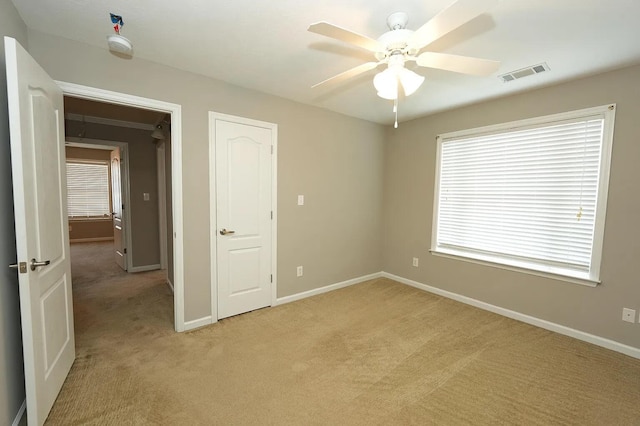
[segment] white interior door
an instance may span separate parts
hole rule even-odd
[[[111,183],[112,205],[112,215],[114,239],[114,255],[115,261],[123,270],[127,270],[125,227],[125,221],[123,213],[122,180],[121,155],[119,146],[110,152],[111,170]]]
[[[15,40],[5,36],[5,48],[11,142],[11,152],[17,252],[19,269],[19,286],[22,327],[27,414],[29,424],[39,425],[43,424],[74,361],[75,355],[66,192],[66,175],[64,146],[63,101],[62,92],[54,82]]]
[[[254,124],[226,120],[218,117],[215,121],[215,158],[217,230],[216,234],[217,306],[219,319],[246,312],[271,305],[272,255],[272,153],[275,131],[271,126],[264,127]]]

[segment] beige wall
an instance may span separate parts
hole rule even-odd
[[[30,32],[30,52],[54,79],[157,99],[182,105],[183,123],[182,143],[183,161],[185,308],[185,321],[196,320],[210,315],[210,253],[209,230],[208,110],[276,123],[279,137],[278,178],[278,293],[280,297],[380,271],[382,263],[382,193],[384,128],[378,125],[226,84],[218,81],[139,59],[123,60],[110,54],[106,50],[36,32]],[[305,266],[305,276],[297,279],[294,271],[299,264]],[[301,208],[296,205],[297,194],[305,194],[306,205]]]
[[[10,425],[14,421],[25,398],[22,347],[17,274],[15,270],[7,268],[6,265],[16,262],[15,234],[10,155],[10,142],[8,120],[4,41],[0,42],[0,207],[0,260],[3,264],[0,268],[0,425]],[[0,0],[0,35],[14,37],[23,47],[27,48],[27,29],[10,0]]]
[[[69,225],[70,229],[69,233],[70,243],[78,242],[82,240],[88,240],[99,239],[104,240],[113,239],[113,225],[111,219],[105,220],[70,220]]]
[[[67,159],[86,160],[93,160],[110,162],[110,151],[103,149],[96,149],[66,146],[65,149],[65,154]]]
[[[159,214],[156,148],[150,137],[150,131],[137,131],[141,133],[137,141],[129,144],[129,162],[131,217],[131,224],[133,252],[132,263],[134,267],[154,265],[160,265],[159,230]],[[149,200],[145,201],[143,197],[144,192],[149,194]]]
[[[131,128],[117,127],[105,125],[66,120],[65,125],[65,132],[68,137],[73,137],[82,133],[88,139],[124,142],[128,143],[129,159],[130,196],[131,222],[129,228],[131,232],[133,249],[132,266],[137,267],[156,265],[160,264],[159,235],[159,218],[156,149],[151,136],[151,131]],[[149,201],[144,201],[143,193],[149,193]]]
[[[639,223],[640,199],[638,195],[640,148],[640,65],[600,75],[450,111],[401,124],[398,130],[389,129],[385,153],[384,218],[384,271],[509,309],[640,348],[640,325],[621,322],[622,307],[640,310],[640,283],[636,268],[640,254],[640,227]],[[564,282],[431,255],[430,249],[435,172],[436,134],[607,104],[617,103],[616,117],[601,274],[602,284],[594,288]],[[420,268],[411,267],[411,258],[420,257]]]

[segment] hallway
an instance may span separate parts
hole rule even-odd
[[[153,326],[173,332],[173,297],[165,279],[165,271],[155,271],[131,274],[119,269],[113,258],[113,242],[79,243],[71,245],[71,262],[73,286],[74,316],[77,356],[81,357],[88,346],[93,346],[104,333],[127,332],[137,328]],[[137,322],[144,316],[144,324]]]

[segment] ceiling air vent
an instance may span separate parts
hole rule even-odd
[[[525,68],[517,70],[504,74],[500,75],[499,78],[504,82],[508,82],[525,77],[532,75],[541,73],[549,70],[549,66],[545,63],[540,63],[542,64],[535,65]]]

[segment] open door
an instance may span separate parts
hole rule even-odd
[[[118,146],[116,149],[112,150],[110,155],[111,163],[111,179],[112,201],[112,215],[114,239],[114,253],[115,261],[123,270],[127,270],[125,238],[125,222],[123,213],[122,180],[120,149]]]
[[[75,358],[69,242],[66,194],[66,175],[64,146],[63,97],[59,87],[14,39],[5,37],[5,45],[15,218],[18,263],[12,266],[18,268],[25,377],[27,416],[29,425],[40,425],[44,423]]]

